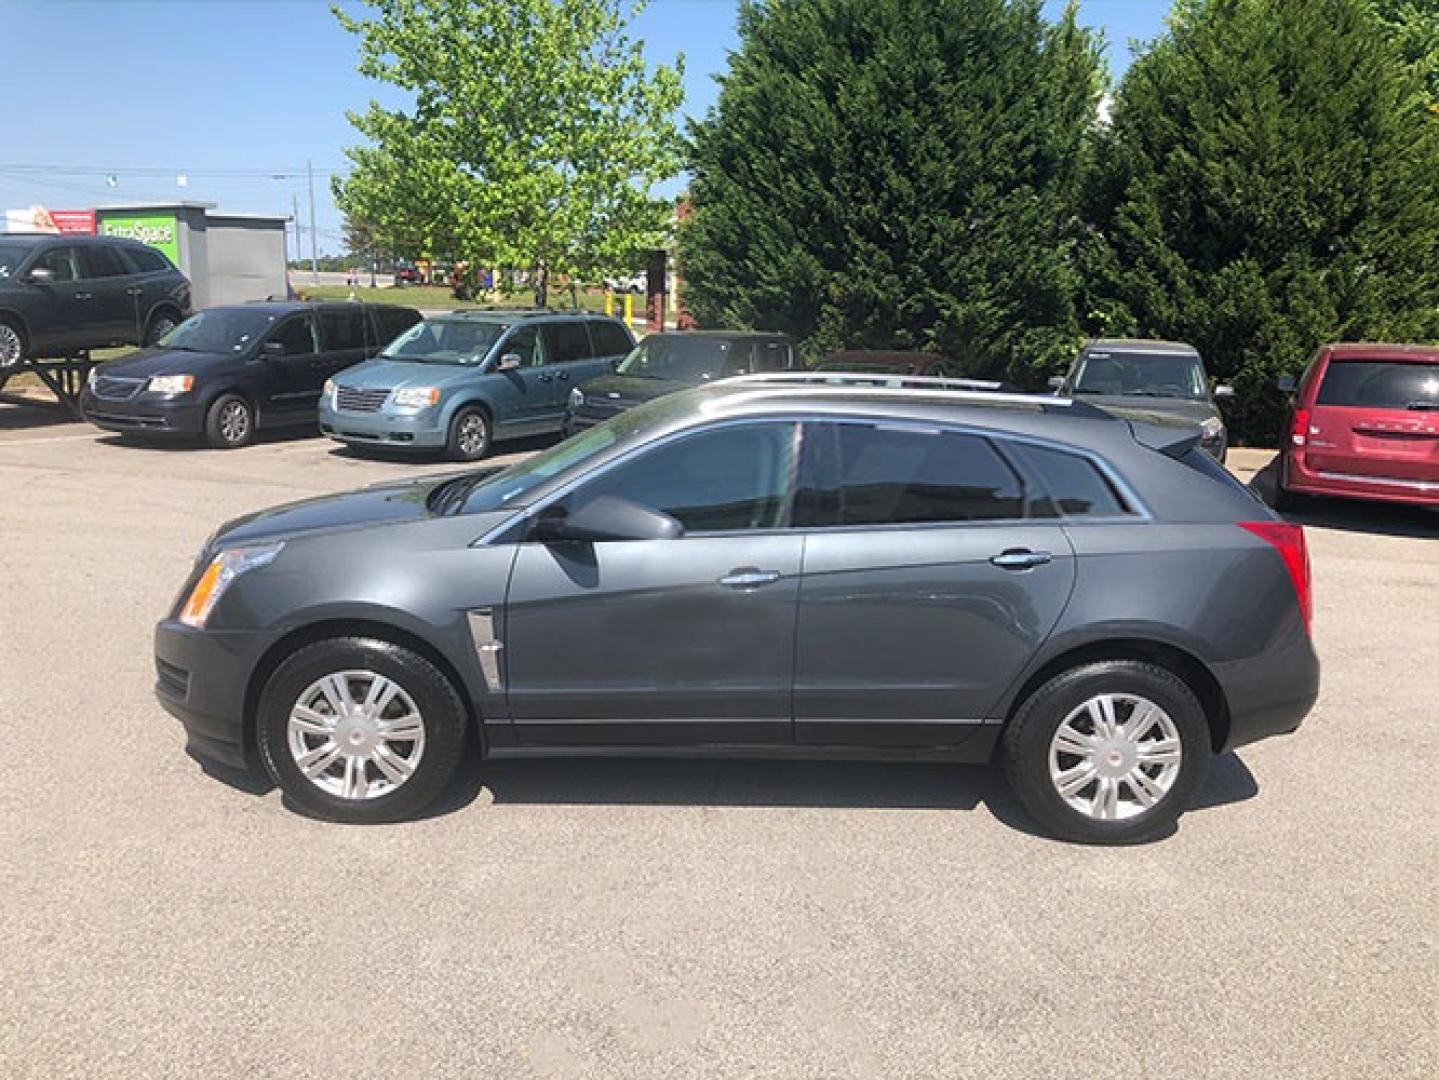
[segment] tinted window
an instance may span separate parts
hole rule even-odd
[[[286,321],[279,325],[269,337],[268,341],[281,343],[284,347],[284,353],[288,356],[312,354],[317,351],[314,336],[314,328],[312,316],[304,315]]]
[[[146,273],[170,270],[170,264],[163,254],[152,248],[137,245],[125,247],[124,252],[138,272]]]
[[[729,426],[690,436],[654,448],[583,485],[583,498],[608,494],[641,503],[676,517],[688,531],[725,531],[784,527],[788,522],[790,498],[797,461],[796,425],[788,423],[761,423]]]
[[[1396,409],[1419,408],[1439,408],[1439,362],[1357,361],[1346,360],[1339,362],[1331,361],[1320,385],[1316,401],[1320,405],[1331,405]]]
[[[754,347],[754,361],[751,371],[756,372],[787,370],[790,366],[789,358],[790,350],[787,344],[779,342],[757,342]]]
[[[24,245],[0,243],[0,280],[11,278],[29,253],[31,249]]]
[[[1038,477],[1046,490],[1031,501],[1030,515],[1036,517],[1070,516],[1111,516],[1126,513],[1126,507],[1108,480],[1092,462],[1080,456],[1046,448],[1024,445],[1014,447],[1015,452]]]
[[[59,282],[76,280],[77,274],[72,256],[72,249],[65,247],[49,248],[39,256],[31,269],[43,268],[48,269],[52,272],[54,281]]]
[[[379,307],[369,309],[376,328],[376,342],[381,345],[386,345],[419,321],[420,317],[417,312],[407,309]]]
[[[546,340],[546,353],[549,363],[556,363],[589,358],[593,355],[588,333],[583,322],[579,321],[546,324],[543,329]]]
[[[600,356],[625,356],[633,347],[633,342],[629,333],[619,324],[606,321],[597,321],[590,324],[590,330],[594,345],[595,353]]]
[[[535,326],[525,326],[515,330],[506,340],[503,350],[504,354],[515,354],[519,356],[521,367],[541,366],[545,362],[543,349],[540,347],[539,336]]]
[[[1207,393],[1202,367],[1197,355],[1180,353],[1090,352],[1081,357],[1074,385],[1074,394],[1197,399],[1205,397]]]
[[[367,328],[363,309],[357,306],[352,309],[327,309],[320,312],[320,320],[325,349],[335,351],[341,350],[364,349],[367,344]]]
[[[839,485],[834,524],[856,525],[975,521],[1023,517],[1024,493],[1019,479],[985,439],[932,429],[877,425],[833,424]]]
[[[617,368],[619,374],[630,376],[694,382],[720,378],[745,372],[750,361],[750,347],[748,343],[735,344],[729,340],[700,335],[678,334],[655,334],[642,340]]]
[[[87,245],[76,249],[80,262],[81,277],[88,279],[96,279],[123,276],[130,272],[115,249],[107,245]]]

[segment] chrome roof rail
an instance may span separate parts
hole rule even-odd
[[[1065,412],[1075,416],[1108,417],[1112,415],[1087,402],[1051,395],[999,391],[997,382],[961,378],[838,372],[766,372],[736,376],[718,381],[712,385],[782,392],[789,389],[915,399],[950,400],[957,404],[993,404],[1028,407],[1048,412]]]

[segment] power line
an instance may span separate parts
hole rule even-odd
[[[214,178],[227,178],[307,179],[311,171],[305,167],[283,167],[270,169],[250,168],[197,169],[181,167],[170,168],[40,164],[30,163],[0,163],[0,171],[12,173],[105,177],[112,176],[153,177],[161,178],[179,175]],[[330,176],[343,175],[351,171],[350,165],[331,169],[317,168],[315,174]]]

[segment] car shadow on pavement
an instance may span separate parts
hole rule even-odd
[[[23,396],[5,392],[0,392],[0,414],[0,431],[20,431],[82,423],[67,408],[55,401]]]
[[[201,435],[153,435],[121,433],[106,433],[98,439],[99,443],[129,450],[190,453],[213,450],[218,453],[238,455],[234,460],[242,460],[246,450],[253,447],[317,439],[320,434],[318,430],[301,426],[287,426],[278,428],[258,430],[249,445],[231,450],[222,450],[210,447]]]
[[[490,465],[493,458],[507,458],[511,455],[530,453],[545,449],[562,440],[560,434],[545,434],[505,440],[494,444],[488,456],[475,462],[463,463],[451,461],[442,449],[426,450],[408,450],[382,445],[353,446],[335,441],[329,452],[335,457],[353,460],[379,461],[392,463],[461,464],[482,467]]]
[[[1313,497],[1304,499],[1298,509],[1284,512],[1285,519],[1300,525],[1406,538],[1429,538],[1439,536],[1439,511],[1425,507],[1351,499]],[[1279,469],[1278,454],[1255,475],[1248,485],[1270,506],[1274,505]]]

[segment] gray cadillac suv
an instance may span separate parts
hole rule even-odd
[[[1303,529],[1281,521],[1198,447],[1198,429],[1123,420],[1076,399],[951,391],[931,380],[907,377],[897,388],[847,383],[836,374],[776,373],[724,381],[645,404],[511,467],[393,484],[284,506],[225,524],[206,545],[156,638],[159,701],[184,722],[193,752],[237,766],[263,767],[304,812],[354,823],[412,816],[446,788],[471,742],[486,756],[587,753],[849,757],[984,762],[1000,756],[1023,804],[1054,835],[1089,842],[1133,842],[1163,835],[1199,789],[1212,754],[1297,728],[1316,698],[1319,669],[1310,638],[1310,578]]]

